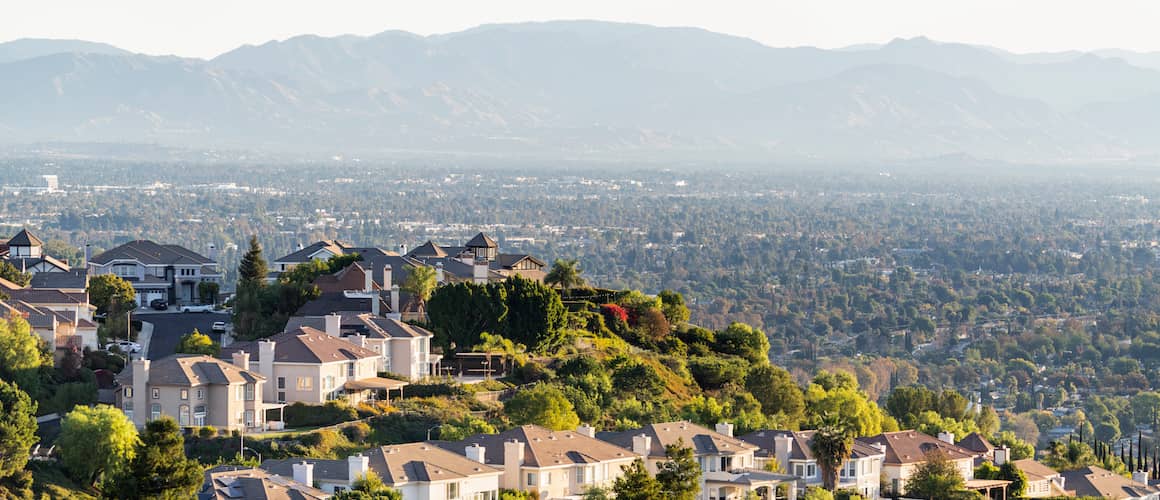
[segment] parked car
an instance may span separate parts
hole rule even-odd
[[[109,351],[116,349],[126,353],[139,353],[142,349],[141,345],[135,342],[124,340],[119,340],[106,344],[105,349]]]
[[[211,328],[213,332],[221,333],[225,332],[227,327],[225,322],[218,321],[220,322],[214,322]]]
[[[168,309],[168,301],[165,299],[155,299],[149,302],[150,307],[155,310],[163,311]]]
[[[181,306],[180,311],[183,313],[191,313],[195,312],[202,313],[208,313],[214,311],[214,306],[210,304],[203,305],[185,305]]]

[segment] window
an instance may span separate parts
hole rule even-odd
[[[254,418],[255,414],[253,410],[246,410],[244,413],[244,422],[247,427],[252,427],[255,425]]]
[[[333,376],[329,376],[324,377],[323,384],[323,390],[329,390],[333,389],[335,384],[335,380]]]
[[[456,482],[446,484],[446,498],[450,500],[458,499],[460,496],[460,483]]]
[[[124,401],[122,405],[123,411],[128,419],[131,420],[133,419],[133,415],[134,409],[132,401]]]
[[[193,420],[195,426],[204,426],[206,419],[206,407],[202,405],[194,407]]]
[[[548,472],[546,473],[545,474],[544,481],[546,485],[550,485],[551,483],[552,472]]]
[[[255,394],[255,389],[254,384],[245,384],[244,388],[245,396],[245,401],[253,401]]]
[[[178,422],[181,427],[188,427],[190,424],[190,420],[189,407],[190,406],[186,405],[179,406],[178,418],[179,422]]]
[[[313,382],[312,377],[307,376],[305,377],[297,377],[297,386],[296,386],[298,390],[312,390]]]
[[[576,484],[585,484],[586,480],[590,475],[585,473],[587,468],[588,467],[583,466],[577,467],[576,478]]]
[[[277,377],[277,389],[281,390],[286,388],[286,381],[285,377]]]
[[[235,393],[236,400],[240,401],[243,400],[245,394],[244,387],[243,385],[237,385],[235,391],[236,395]]]
[[[160,392],[159,388],[153,388],[152,391],[152,399],[160,399]]]
[[[536,481],[536,474],[534,473],[528,473],[527,476],[527,486],[533,486],[537,484]]]
[[[183,400],[188,400],[189,396],[189,392],[188,389],[182,388],[180,391],[180,399]]]
[[[816,477],[816,465],[814,464],[807,464],[806,477],[811,478],[812,478]]]
[[[133,388],[130,386],[126,386],[123,393],[125,398],[132,398],[133,396]]]
[[[352,362],[348,364],[347,369],[347,377],[352,378],[356,376],[356,362]]]
[[[150,420],[158,420],[161,416],[161,405],[157,403],[152,403],[150,410]]]
[[[280,403],[285,403],[286,401],[286,394],[284,391],[281,391],[277,392],[277,402]]]
[[[794,476],[801,478],[805,476],[805,468],[803,464],[794,464]]]
[[[724,457],[720,457],[720,471],[728,471],[732,470],[732,457],[726,457],[722,456]]]
[[[204,390],[200,388],[199,388],[197,389],[196,390],[196,398],[199,400],[204,400]]]

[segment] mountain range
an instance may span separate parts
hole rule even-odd
[[[1155,158],[1160,146],[1160,54],[1115,51],[1015,54],[992,48],[915,38],[835,50],[769,47],[747,39],[702,30],[587,21],[486,25],[450,35],[421,36],[393,30],[372,36],[299,37],[238,48],[209,60],[139,54],[94,42],[26,39],[0,44],[0,142],[15,144],[43,142],[154,143],[188,147],[359,153],[418,151],[594,157],[727,158],[794,160],[900,160],[957,155],[1025,162],[1082,162]]]

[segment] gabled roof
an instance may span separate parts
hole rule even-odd
[[[1033,459],[1013,460],[1013,464],[1026,475],[1029,481],[1036,481],[1049,479],[1060,475],[1059,472]]]
[[[10,239],[9,239],[7,243],[9,247],[18,246],[24,247],[37,246],[43,246],[43,241],[31,233],[26,229],[22,229],[22,230]]]
[[[297,316],[322,316],[330,314],[351,313],[368,313],[372,311],[372,300],[379,300],[381,312],[390,312],[390,305],[381,296],[377,298],[349,297],[343,292],[327,292],[301,306],[295,314]]]
[[[243,370],[239,367],[223,360],[204,355],[177,354],[150,362],[148,382],[154,385],[192,386],[201,385],[227,385],[233,383],[252,383],[265,380],[265,377],[253,371]],[[133,365],[130,363],[116,378],[122,381],[131,381]]]
[[[309,485],[305,485],[292,480],[292,470],[285,476],[269,473],[261,469],[239,468],[216,468],[206,472],[207,481],[198,497],[205,500],[259,499],[272,500],[320,500],[330,498],[330,495]]]
[[[612,460],[624,460],[634,458],[633,454],[627,449],[572,431],[554,431],[535,425],[523,425],[498,434],[483,434],[472,436],[458,442],[435,442],[437,446],[457,454],[465,454],[466,447],[476,444],[485,447],[485,463],[500,466],[504,463],[504,443],[514,439],[524,443],[524,465],[532,467],[550,467],[571,464],[589,464]]]
[[[596,434],[599,439],[627,449],[632,449],[633,437],[643,434],[651,437],[650,457],[666,457],[665,449],[666,445],[674,445],[681,441],[685,446],[693,448],[695,455],[709,455],[722,454],[727,455],[757,451],[758,447],[734,437],[729,436],[686,421],[681,421],[646,425],[638,429],[619,432],[604,432]]]
[[[408,444],[384,446],[370,449],[366,454],[368,458],[368,465],[387,485],[399,485],[405,483],[468,479],[477,476],[502,474],[502,469],[483,464],[467,458],[462,454],[443,449],[431,443],[412,443]]]
[[[996,448],[988,442],[983,436],[976,432],[972,432],[956,443],[956,445],[969,450],[983,454],[990,453]]]
[[[545,262],[529,254],[498,254],[496,260],[493,264],[497,265],[501,268],[511,268],[516,264],[524,260],[529,260],[541,267],[546,266]]]
[[[79,268],[61,272],[42,272],[33,274],[29,287],[35,289],[83,289],[87,288],[88,280],[87,270]]]
[[[428,240],[428,241],[407,253],[405,256],[417,258],[438,258],[447,257],[448,255],[441,247]]]
[[[311,244],[300,249],[292,253],[274,260],[274,262],[301,263],[307,262],[313,258],[312,256],[324,248],[333,255],[343,255],[345,246],[343,242],[336,240],[323,240]]]
[[[313,474],[315,479],[334,482],[343,482],[348,481],[349,469],[347,460],[340,460],[305,458],[287,458],[289,459],[267,460],[261,463],[260,468],[272,474],[288,477],[293,477],[293,465],[305,462],[314,465]]]
[[[886,446],[886,454],[884,465],[899,465],[925,462],[927,453],[937,449],[943,451],[952,460],[956,460],[979,457],[981,454],[941,440],[917,431],[904,431],[883,433],[876,436],[859,438],[857,440],[870,445],[878,443]]]
[[[349,361],[379,357],[380,354],[347,341],[327,334],[311,327],[304,326],[263,339],[276,342],[274,362],[307,363],[326,363],[338,361]],[[251,360],[260,360],[260,349],[257,341],[235,343],[222,351],[223,358],[241,350],[251,353]]]
[[[55,289],[43,289],[21,288],[4,292],[13,300],[23,301],[32,304],[55,304],[88,305],[88,296],[87,292],[66,292]]]
[[[123,260],[136,261],[146,265],[182,265],[215,264],[211,259],[178,245],[163,245],[147,240],[135,240],[123,244],[100,254],[90,259],[90,262],[99,265],[106,265],[115,260]]]
[[[1139,483],[1102,468],[1093,466],[1062,472],[1060,474],[1065,480],[1065,484],[1068,490],[1074,490],[1077,497],[1099,497],[1114,500],[1130,498],[1139,498],[1160,493],[1160,489]]]
[[[482,232],[480,232],[467,242],[465,246],[468,248],[495,248],[498,246],[496,241]]]
[[[378,317],[368,313],[346,313],[341,315],[340,324],[341,336],[361,334],[369,338],[407,338],[432,337],[433,333],[423,328],[393,319]],[[289,318],[286,329],[291,330],[301,327],[308,327],[320,330],[325,330],[325,316],[297,316]]]

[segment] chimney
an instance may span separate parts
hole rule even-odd
[[[646,459],[649,457],[651,449],[651,437],[642,433],[643,434],[633,436],[632,447],[632,452]]]
[[[86,243],[84,247],[84,261],[81,267],[86,269],[91,257],[91,245]]]
[[[993,450],[994,458],[993,462],[995,466],[1000,466],[1007,462],[1009,458],[1009,449],[1006,445]]]
[[[880,452],[880,453],[885,454],[886,452],[886,445],[882,443],[873,443],[872,446]]]
[[[444,272],[444,267],[442,262],[436,262],[436,280],[437,284],[444,284],[445,277]]]
[[[314,464],[304,461],[301,463],[292,464],[293,480],[309,487],[313,487],[314,483],[314,479],[313,472]]]
[[[381,316],[381,305],[382,299],[381,292],[376,292],[370,293],[371,307],[371,312],[374,317],[378,317]]]
[[[133,415],[134,424],[141,426],[148,420],[149,414],[149,405],[148,382],[150,374],[150,360],[146,359],[137,359],[132,361],[132,365]]]
[[[274,401],[277,384],[276,385],[273,370],[273,365],[276,349],[276,342],[269,340],[262,340],[258,342],[259,349],[258,368],[258,372],[266,378],[268,383],[263,384],[263,397],[265,401]]]
[[[510,489],[525,489],[521,483],[521,467],[524,462],[525,452],[525,448],[523,443],[516,439],[512,439],[504,443],[504,451],[503,474],[501,482],[501,488]]]
[[[330,314],[325,316],[324,315],[325,325],[325,332],[328,336],[335,337],[341,337],[341,316],[338,314]]]
[[[1148,478],[1149,474],[1148,471],[1134,471],[1132,474],[1132,480],[1143,485],[1148,485]]]
[[[393,281],[392,266],[389,264],[385,264],[383,268],[382,281],[380,289],[389,289],[393,285]]]
[[[717,433],[725,435],[733,438],[734,426],[732,423],[726,422],[720,422],[715,425],[715,429]]]
[[[369,292],[373,291],[373,272],[368,268],[363,268],[364,280],[364,292]]]
[[[250,354],[242,350],[232,353],[232,361],[234,365],[242,370],[248,371],[250,368]]]
[[[407,248],[405,244],[400,244],[398,253],[401,255],[406,255],[407,252]]]
[[[943,431],[938,433],[938,439],[946,443],[953,445],[955,436],[952,432]]]
[[[361,478],[366,478],[369,464],[369,457],[359,454],[349,456],[347,460],[348,464],[348,482],[352,485],[357,480]]]
[[[576,433],[591,438],[595,438],[595,434],[596,430],[594,427],[587,424],[582,424],[576,428]]]
[[[477,258],[473,264],[473,281],[477,284],[486,284],[488,281],[488,263],[485,259]]]
[[[215,263],[217,263],[217,254],[216,245],[210,243],[209,248],[209,259]]]
[[[347,337],[347,341],[359,347],[366,348],[366,336],[359,334],[358,334]]]
[[[481,446],[477,443],[473,443],[473,444],[465,448],[465,456],[469,459],[481,463],[486,463],[485,456],[486,448]]]
[[[400,301],[400,290],[398,285],[392,285],[390,291],[390,300],[391,312],[394,314],[399,315],[398,318],[401,318]]]
[[[779,434],[774,437],[774,455],[781,467],[787,472],[789,471],[789,458],[791,449],[792,439],[791,435],[787,434]]]

